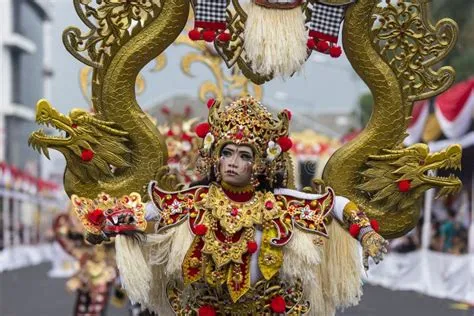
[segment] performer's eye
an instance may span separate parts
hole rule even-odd
[[[251,155],[247,153],[243,153],[242,155],[241,153],[241,159],[245,160],[246,161],[252,161],[253,158],[252,155]]]
[[[225,157],[231,157],[232,155],[232,151],[228,150],[229,149],[224,149],[222,152],[222,156]]]

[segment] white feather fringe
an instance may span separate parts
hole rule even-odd
[[[121,235],[119,235],[115,238],[116,256],[116,261],[119,269],[122,282],[127,294],[132,301],[141,302],[148,296],[152,279],[152,274],[140,248],[138,242],[129,237]]]
[[[248,15],[244,32],[244,48],[247,56],[251,62],[252,70],[263,75],[270,75],[288,77],[299,71],[307,58],[307,32],[304,25],[305,20],[300,7],[288,10],[270,9],[262,7],[251,2],[247,9]]]

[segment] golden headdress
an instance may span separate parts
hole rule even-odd
[[[209,114],[207,123],[202,123],[197,126],[196,131],[197,135],[205,140],[201,149],[201,168],[202,172],[207,174],[210,166],[213,166],[219,157],[221,151],[224,146],[229,143],[233,143],[239,145],[249,145],[254,151],[258,168],[258,173],[262,174],[272,170],[277,171],[282,164],[283,158],[282,154],[291,148],[292,142],[288,136],[289,132],[289,122],[292,114],[287,110],[284,110],[278,114],[277,119],[258,101],[250,96],[238,99],[224,108],[221,107],[219,102],[212,99],[208,101]]]

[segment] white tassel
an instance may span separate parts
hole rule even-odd
[[[137,241],[132,238],[123,235],[119,235],[115,238],[116,256],[116,261],[119,269],[122,282],[127,294],[132,301],[139,302],[143,302],[147,300],[148,295],[152,278],[152,274]]]
[[[307,58],[308,54],[307,49],[307,34],[304,23],[305,19],[300,7],[285,10],[281,9],[270,9],[262,7],[251,2],[247,10],[248,16],[245,27],[244,36],[244,47],[247,57],[251,62],[252,70],[262,75],[270,75],[288,77],[299,71]]]

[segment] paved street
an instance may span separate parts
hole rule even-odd
[[[50,268],[49,264],[42,265],[0,274],[0,316],[65,316],[70,315],[73,307],[74,298],[64,290],[65,283],[64,279],[51,279],[47,277],[47,272]],[[458,310],[451,308],[454,302],[427,297],[413,292],[394,292],[378,287],[366,286],[364,295],[361,304],[338,314],[338,316],[443,316],[474,316],[474,310]],[[119,310],[109,306],[108,315],[123,316],[129,315],[125,309]]]

